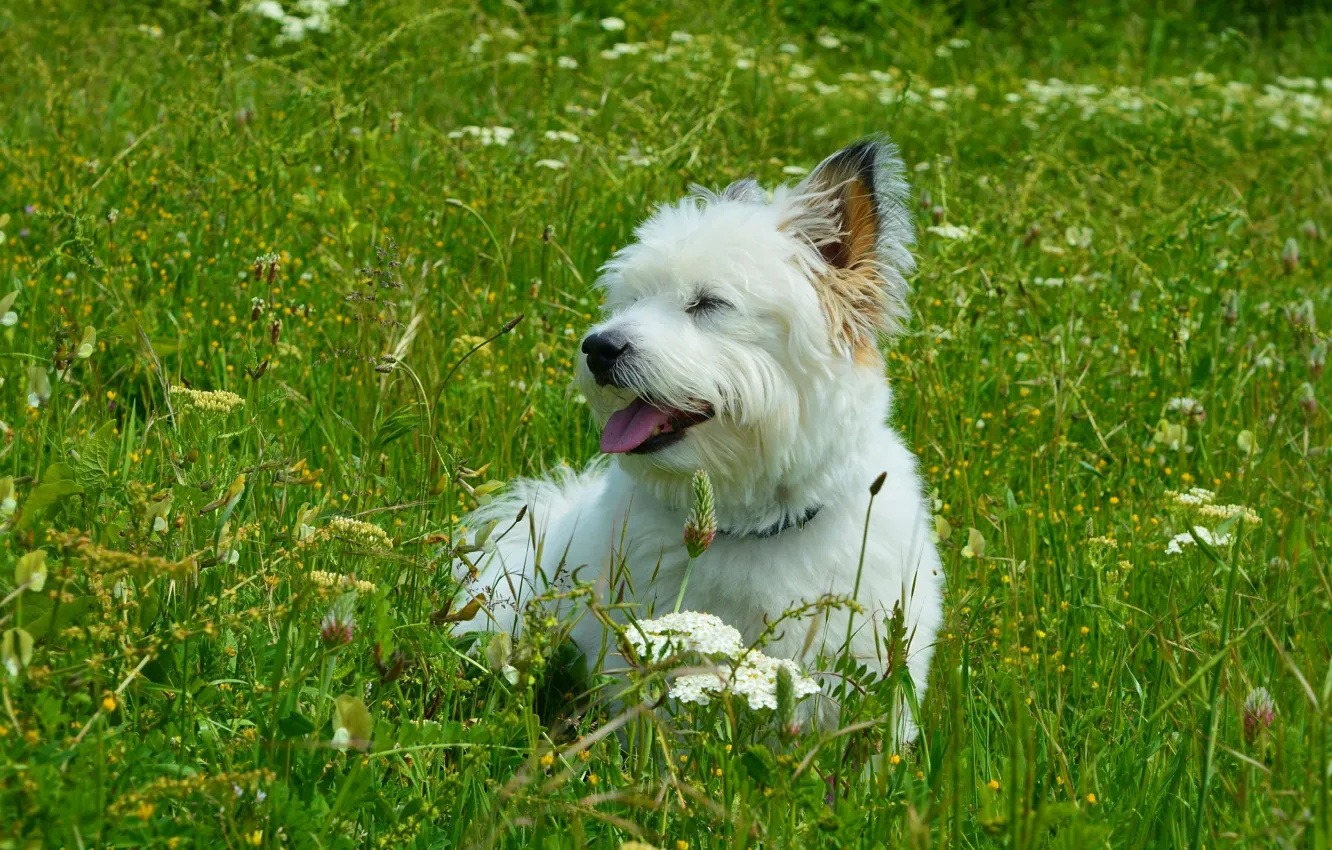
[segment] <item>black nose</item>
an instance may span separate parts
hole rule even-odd
[[[629,344],[621,335],[603,332],[590,334],[583,340],[581,350],[586,354],[588,367],[598,384],[613,383],[612,372],[615,365],[630,349]]]

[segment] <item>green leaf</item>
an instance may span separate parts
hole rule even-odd
[[[42,484],[35,488],[24,503],[22,516],[17,530],[22,531],[32,526],[46,510],[62,499],[83,492],[83,488],[75,481],[65,478],[55,480],[44,480]]]
[[[95,605],[95,600],[91,597],[80,597],[72,601],[63,603],[58,606],[47,606],[42,608],[43,614],[25,622],[25,627],[35,639],[40,639],[51,633],[57,633],[75,623]],[[25,620],[31,606],[38,601],[50,601],[37,598],[25,601]]]
[[[1191,386],[1198,387],[1203,385],[1211,375],[1213,363],[1212,355],[1208,353],[1199,358],[1193,365],[1191,377]]]
[[[741,763],[751,779],[758,785],[768,785],[774,773],[775,764],[771,753],[766,747],[756,744],[748,746],[746,751],[741,758]]]
[[[315,730],[315,724],[308,718],[298,712],[293,712],[279,720],[278,727],[282,738],[289,739],[303,737],[309,734]]]
[[[75,478],[75,473],[73,467],[69,464],[65,462],[57,462],[50,465],[41,479],[42,483],[54,483],[61,480],[69,480]]]
[[[78,458],[73,477],[85,488],[100,487],[110,478],[112,456],[115,445],[115,421],[109,420],[95,432],[84,439],[78,448]]]

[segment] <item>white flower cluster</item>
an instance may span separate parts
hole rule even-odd
[[[669,614],[631,625],[627,630],[627,639],[639,654],[650,659],[658,659],[671,654],[693,652],[707,656],[735,657],[744,652],[745,647],[739,632],[714,615],[703,613],[686,611]]]
[[[335,517],[329,522],[329,527],[336,536],[344,538],[370,549],[383,550],[392,549],[392,541],[384,530],[374,524],[346,517]]]
[[[1249,525],[1257,525],[1261,523],[1261,519],[1257,513],[1249,507],[1235,504],[1223,505],[1210,504],[1199,508],[1199,517],[1218,523],[1238,518],[1240,522]]]
[[[175,403],[186,409],[209,415],[226,416],[244,406],[245,402],[242,397],[232,392],[220,390],[212,391],[197,390],[180,386],[175,386],[170,388],[170,396]]]
[[[1165,495],[1178,507],[1189,509],[1194,509],[1204,506],[1213,504],[1215,500],[1215,493],[1204,488],[1194,487],[1187,491],[1181,492],[1169,490],[1165,491]]]
[[[447,133],[448,138],[453,139],[474,138],[483,146],[507,146],[515,131],[511,128],[502,126],[484,126],[468,125]]]
[[[374,582],[359,580],[354,577],[326,571],[315,570],[310,572],[309,576],[314,583],[321,586],[346,590],[353,589],[362,594],[372,594],[376,592],[377,586]]]
[[[278,0],[255,0],[246,7],[248,11],[280,24],[281,32],[276,40],[279,44],[303,40],[308,32],[325,32],[331,28],[331,10],[347,5],[348,0],[297,0],[290,13]]]
[[[1202,541],[1215,548],[1223,548],[1229,544],[1231,540],[1230,535],[1222,534],[1215,534],[1207,528],[1195,525],[1194,530]],[[1165,550],[1167,554],[1182,554],[1185,547],[1194,545],[1196,541],[1188,532],[1175,535],[1169,542]]]
[[[1205,522],[1211,528],[1195,524],[1194,529],[1203,541],[1217,548],[1223,548],[1230,544],[1232,538],[1230,534],[1218,533],[1215,529],[1223,523],[1234,520],[1252,526],[1261,525],[1261,519],[1257,512],[1246,506],[1235,504],[1217,504],[1215,492],[1203,488],[1195,487],[1183,492],[1167,490],[1165,494],[1176,510],[1191,521]],[[1186,532],[1174,536],[1167,544],[1166,554],[1181,554],[1185,548],[1194,545],[1195,539]]]
[[[755,650],[746,652],[740,633],[714,615],[695,612],[678,612],[632,625],[626,632],[629,641],[639,653],[649,658],[659,659],[669,655],[692,652],[712,659],[721,666],[717,671],[691,674],[677,677],[668,694],[681,702],[706,705],[715,697],[727,691],[744,698],[752,709],[775,709],[777,705],[777,680],[780,669],[785,668],[791,676],[794,697],[798,700],[818,692],[821,688],[815,679],[805,676],[798,664],[789,659],[773,658]]]

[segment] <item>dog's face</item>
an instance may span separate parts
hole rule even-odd
[[[616,253],[603,269],[604,317],[582,340],[578,382],[603,427],[601,450],[620,455],[630,472],[687,476],[701,468],[735,481],[745,468],[783,462],[815,428],[827,429],[809,402],[828,396],[851,369],[883,370],[877,347],[878,334],[895,330],[905,317],[906,276],[914,267],[909,249],[914,240],[901,164],[892,145],[873,139],[850,146],[827,159],[800,186],[778,188],[771,198],[751,179],[734,184],[718,195],[703,190],[679,203],[661,208],[636,230],[636,242]]]

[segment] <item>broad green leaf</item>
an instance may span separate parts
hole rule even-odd
[[[18,526],[20,531],[30,528],[46,510],[68,496],[80,494],[84,490],[74,480],[60,479],[52,482],[44,482],[34,489],[25,502],[23,508],[23,513]]]

